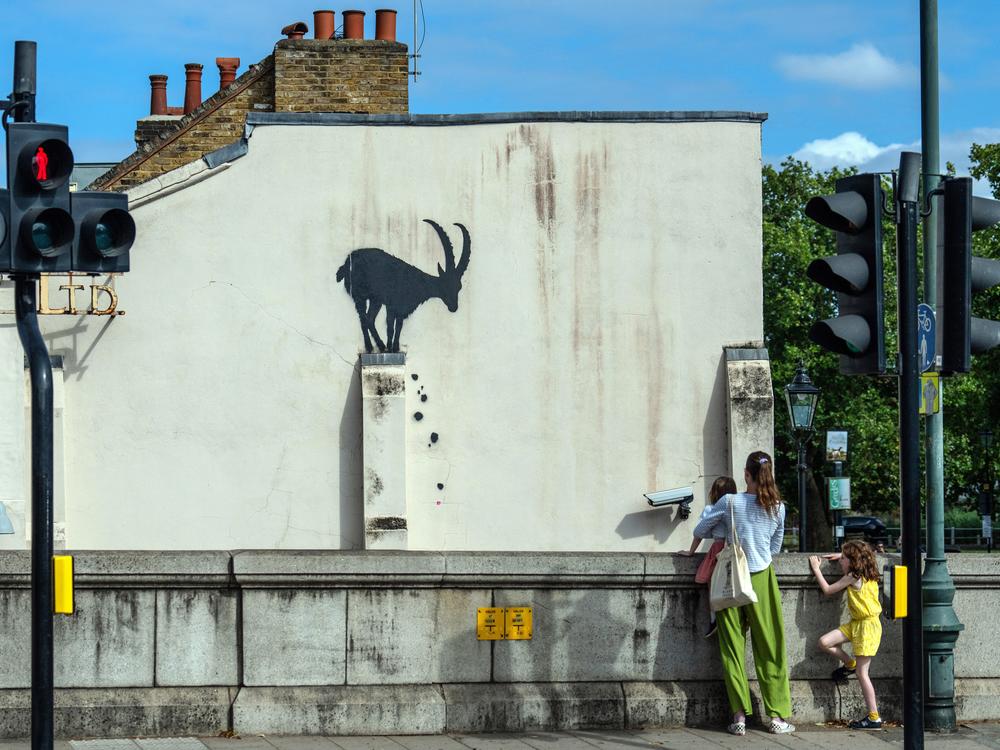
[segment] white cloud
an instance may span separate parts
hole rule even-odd
[[[815,168],[825,170],[837,166],[844,167],[868,165],[891,153],[897,154],[906,147],[902,144],[891,144],[887,146],[879,146],[857,132],[849,131],[830,139],[818,139],[805,144],[792,155],[797,159],[808,162]]]
[[[846,51],[837,54],[795,55],[782,55],[777,62],[777,68],[787,77],[794,80],[817,81],[855,89],[879,89],[915,85],[920,78],[916,67],[898,62],[882,54],[869,42],[854,45]]]
[[[850,130],[830,139],[818,139],[805,144],[791,155],[795,158],[807,162],[815,169],[826,170],[836,166],[844,168],[853,166],[862,171],[875,172],[885,172],[898,168],[901,151],[921,151],[921,141],[917,140],[906,144],[896,143],[880,146],[859,133]],[[942,134],[940,141],[940,169],[943,174],[948,161],[955,165],[957,174],[961,176],[969,174],[969,150],[973,143],[986,144],[1000,142],[1000,128],[981,127]],[[984,181],[975,181],[974,192],[979,195],[991,196],[989,185]]]

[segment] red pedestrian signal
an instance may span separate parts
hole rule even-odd
[[[49,158],[45,151],[43,146],[39,146],[33,159],[32,164],[33,172],[36,180],[41,183],[48,180],[48,164]]]

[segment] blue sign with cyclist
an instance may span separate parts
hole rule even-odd
[[[934,366],[936,353],[935,334],[936,323],[934,309],[926,303],[919,303],[917,311],[918,339],[917,346],[920,368],[920,372],[926,372]]]

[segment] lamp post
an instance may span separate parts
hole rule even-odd
[[[813,431],[812,424],[821,390],[813,384],[802,361],[800,359],[793,381],[785,386],[785,398],[792,428],[796,436],[798,451],[798,493],[799,515],[799,552],[806,552],[805,537],[807,516],[806,501],[806,444]]]
[[[983,450],[983,472],[980,497],[980,512],[983,523],[983,535],[986,540],[988,552],[992,552],[992,523],[994,486],[992,452],[993,432],[988,428],[980,432],[980,439]]]

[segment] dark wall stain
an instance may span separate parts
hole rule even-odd
[[[367,530],[372,532],[377,531],[402,530],[407,529],[407,523],[406,518],[389,516],[370,518],[366,525]]]
[[[444,484],[442,483],[437,483],[437,485],[436,485],[438,490],[443,490],[444,488]]]
[[[412,380],[417,381],[419,377],[419,375],[415,373],[414,372],[411,376]]]
[[[432,443],[436,443],[438,441],[439,437],[438,433],[434,432],[432,432],[430,436],[430,439]]]
[[[413,414],[414,420],[418,421],[422,420],[424,415],[419,411],[418,411]]]
[[[366,377],[374,381],[374,391],[376,395],[381,396],[395,395],[402,393],[405,389],[404,383],[400,378],[388,373],[381,373],[377,372],[367,374]]]
[[[421,402],[426,402],[428,398],[426,394],[422,394],[420,397]]]
[[[366,468],[367,490],[366,494],[369,501],[380,495],[384,488],[383,482],[378,474],[370,468]]]

